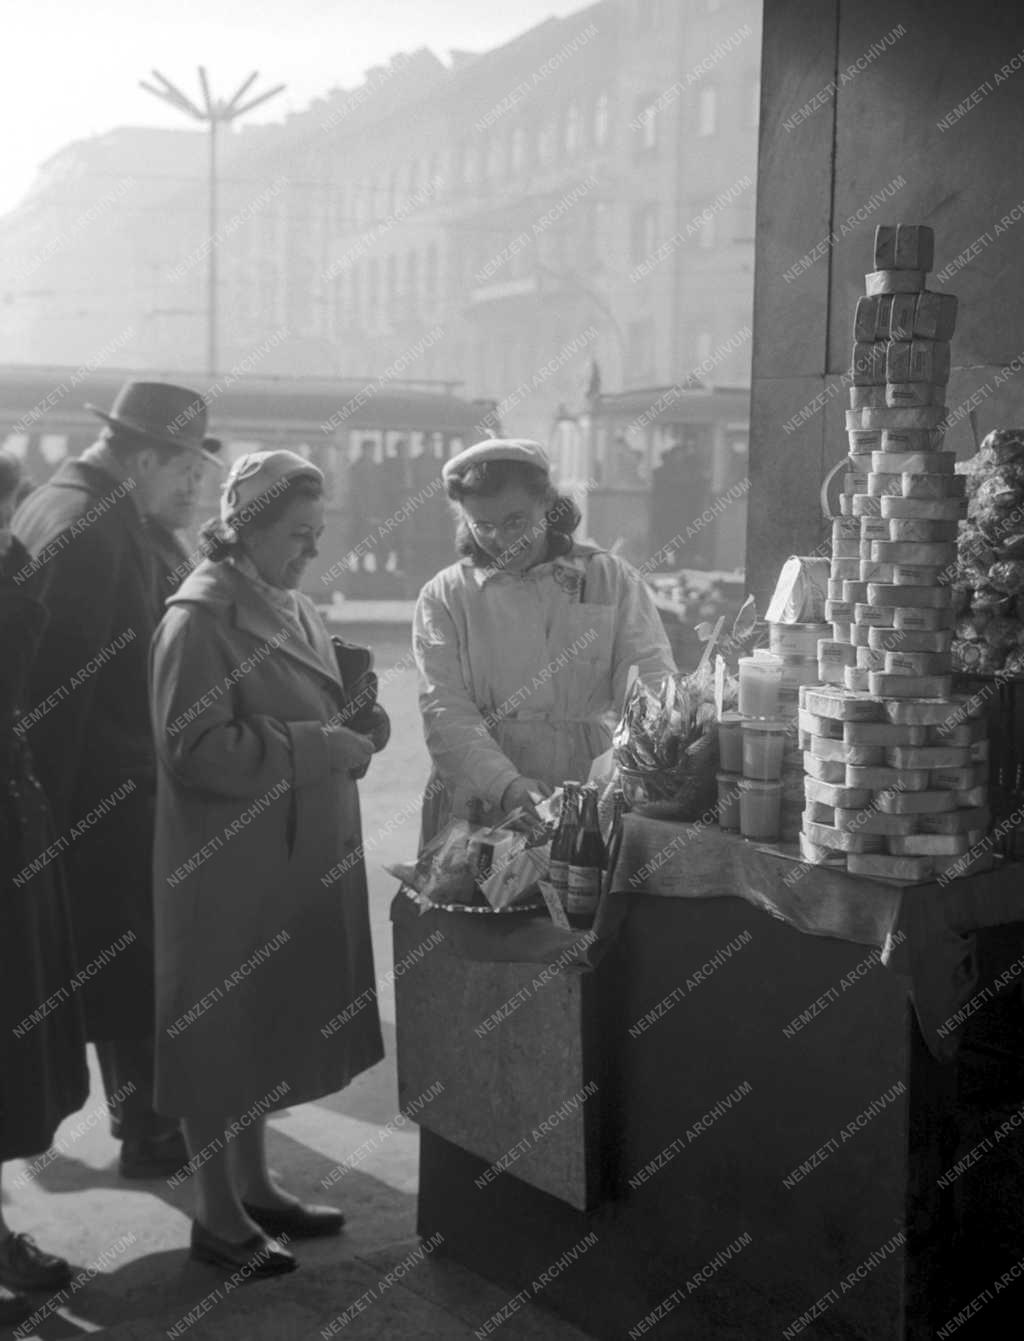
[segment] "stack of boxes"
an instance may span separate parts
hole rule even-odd
[[[800,691],[805,687],[819,682],[817,647],[822,635],[828,632],[828,626],[808,623],[795,624],[769,623],[770,650],[782,660],[778,716],[792,724],[793,730],[787,734],[782,761],[781,780],[782,786],[780,824],[780,838],[785,842],[798,842],[806,806],[803,751],[798,737],[797,724]]]
[[[851,464],[844,481],[840,517],[833,522],[833,555],[826,613],[833,635],[818,642],[819,676],[825,687],[801,690],[799,726],[804,756],[806,805],[800,842],[804,859],[815,862],[844,858],[851,873],[902,880],[923,880],[956,863],[984,836],[988,823],[985,725],[967,700],[951,697],[952,592],[958,522],[966,513],[963,478],[954,473],[954,454],[943,450],[944,403],[957,298],[924,290],[933,256],[933,230],[919,225],[879,226],[875,240],[875,266],[856,309],[850,410],[846,414]]]

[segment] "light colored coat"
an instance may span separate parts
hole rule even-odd
[[[329,639],[312,602],[299,597],[316,636],[316,650],[233,566],[205,561],[190,575],[171,599],[151,648],[151,686],[158,769],[154,870],[156,947],[156,1107],[168,1115],[203,1113],[237,1115],[263,1103],[267,1110],[333,1093],[383,1057],[375,988],[357,787],[347,774],[331,771],[324,725],[345,701]]]
[[[503,791],[521,774],[555,787],[568,779],[584,780],[594,759],[609,747],[611,729],[621,709],[631,663],[648,675],[675,668],[670,646],[651,594],[637,571],[622,560],[588,546],[576,545],[569,555],[514,574],[475,567],[466,559],[441,571],[423,587],[414,614],[414,650],[420,674],[420,705],[434,770],[424,801],[424,838],[430,837],[453,814],[465,817],[469,798],[484,800],[488,817],[496,816]]]

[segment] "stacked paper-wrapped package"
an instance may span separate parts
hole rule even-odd
[[[944,450],[945,391],[957,305],[954,295],[927,292],[924,281],[933,259],[933,233],[927,226],[879,226],[875,239],[875,268],[856,307],[849,411],[846,416],[850,461],[838,516],[833,523],[833,555],[826,613],[833,635],[818,642],[819,676],[826,687],[801,691],[799,724],[804,752],[806,805],[800,843],[805,860],[819,862],[843,858],[851,873],[906,881],[923,880],[958,865],[987,831],[987,743],[980,705],[952,696],[953,579],[956,568],[958,522],[965,514],[964,479],[954,473],[954,453]]]

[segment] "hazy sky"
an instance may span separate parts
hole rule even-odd
[[[254,68],[261,71],[260,89],[284,82],[288,91],[254,114],[251,120],[276,119],[336,85],[350,87],[359,82],[365,69],[400,51],[427,45],[445,59],[448,48],[483,49],[497,45],[547,17],[565,15],[584,7],[582,0],[517,0],[508,6],[485,0],[169,0],[164,5],[133,0],[98,0],[92,5],[73,0],[18,0],[5,11],[4,67],[0,92],[0,214],[15,206],[30,184],[37,166],[68,142],[125,124],[187,126],[194,123],[137,87],[153,66],[191,94],[198,90],[196,66],[206,64],[216,96],[228,96]]]

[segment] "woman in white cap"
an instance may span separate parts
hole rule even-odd
[[[470,800],[483,801],[485,822],[545,795],[568,778],[585,778],[593,760],[610,746],[610,727],[621,707],[631,664],[648,674],[675,668],[669,643],[650,593],[636,570],[617,557],[573,540],[581,515],[572,500],[555,489],[546,455],[535,441],[493,439],[471,446],[444,464],[443,479],[457,515],[457,546],[463,557],[430,580],[419,595],[414,618],[414,647],[421,678],[420,704],[434,771],[424,805],[424,838],[429,838],[453,815],[465,817]]]
[[[264,1139],[265,1113],[338,1091],[382,1058],[356,782],[388,734],[385,714],[360,714],[368,734],[346,727],[354,705],[341,679],[335,649],[312,601],[296,591],[323,529],[323,476],[309,461],[287,450],[251,453],[236,460],[223,487],[219,519],[204,526],[208,555],[172,597],[151,646],[151,689],[159,773],[154,864],[157,998],[156,1107],[182,1119],[197,1191],[191,1255],[228,1268],[249,1264],[249,1276],[293,1270],[296,1259],[269,1235],[299,1237],[338,1232],[345,1218],[334,1207],[305,1205],[276,1184],[267,1166]]]

